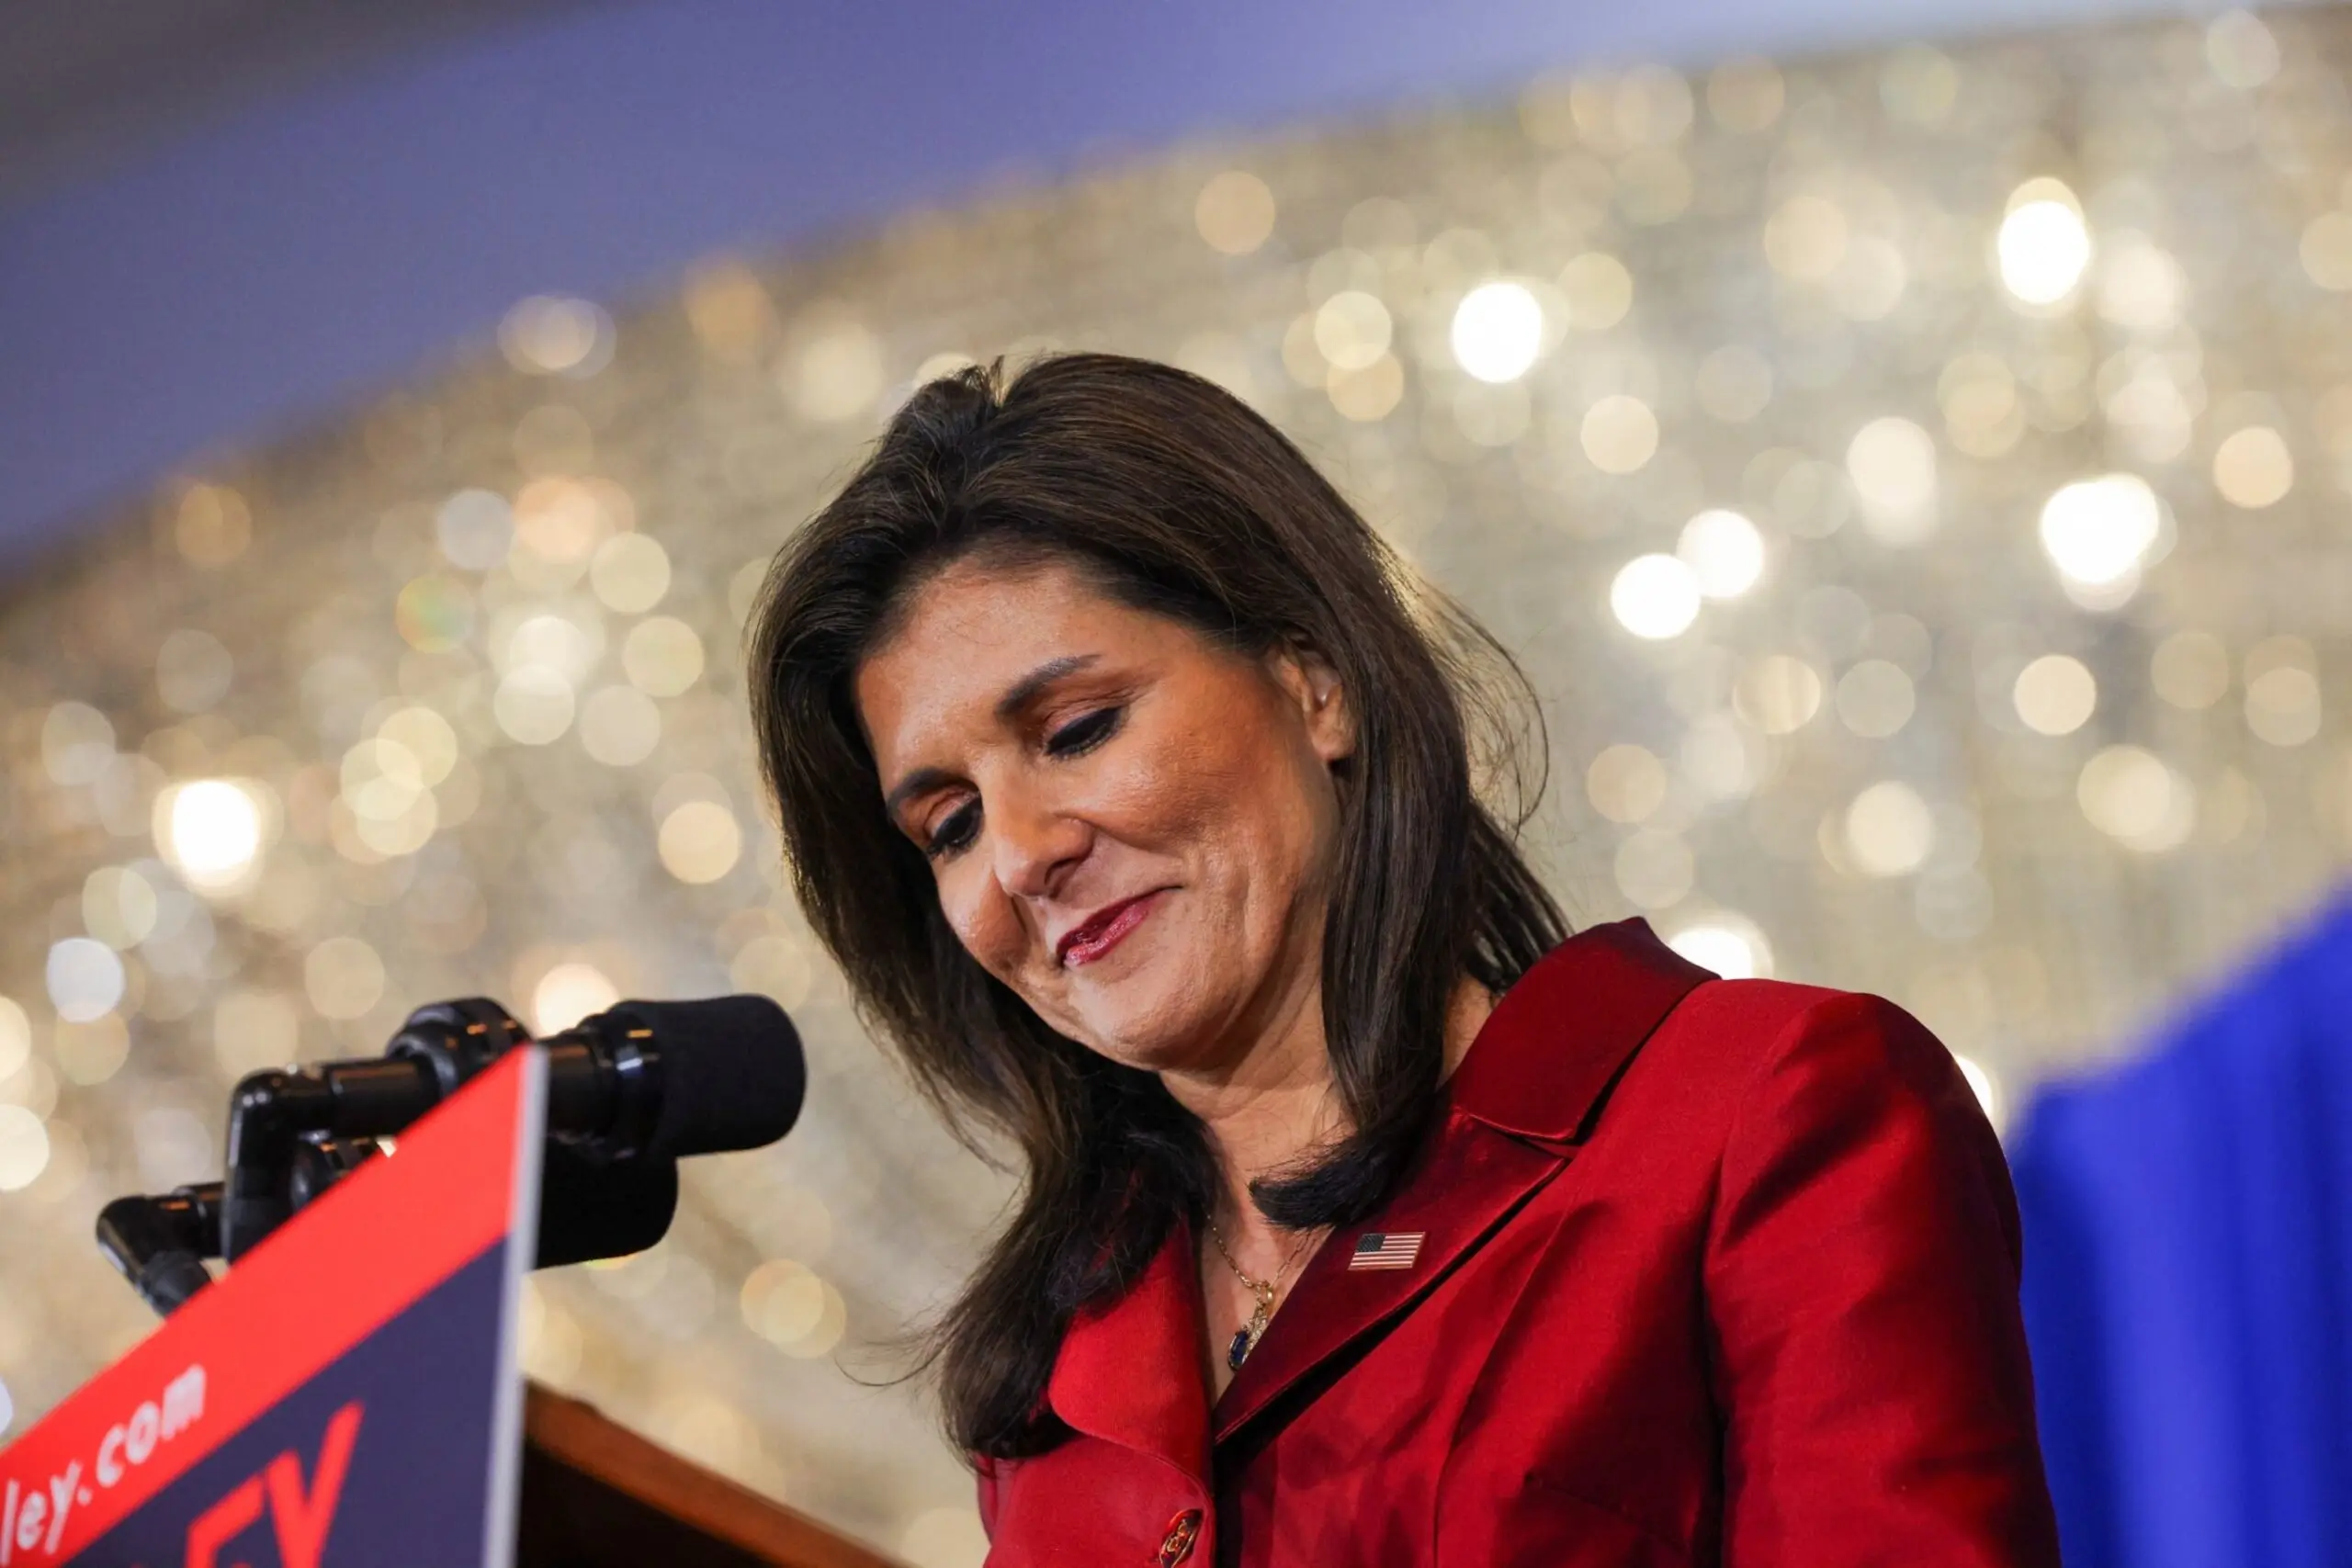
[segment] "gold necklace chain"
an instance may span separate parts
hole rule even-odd
[[[1304,1235],[1272,1279],[1261,1280],[1253,1278],[1238,1263],[1213,1215],[1206,1221],[1212,1243],[1231,1271],[1251,1294],[1256,1304],[1248,1323],[1238,1330],[1228,1347],[1227,1356],[1228,1370],[1238,1371],[1262,1337],[1274,1312],[1279,1285],[1306,1247],[1308,1236]]]

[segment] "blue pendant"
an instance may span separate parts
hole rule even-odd
[[[1238,1371],[1252,1348],[1251,1337],[1248,1328],[1244,1327],[1236,1332],[1228,1347],[1227,1359],[1228,1370]]]

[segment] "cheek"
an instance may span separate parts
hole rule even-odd
[[[1020,963],[1025,942],[1018,913],[1000,892],[976,855],[967,854],[963,862],[946,869],[936,883],[942,910],[967,952],[986,969],[1004,980]]]

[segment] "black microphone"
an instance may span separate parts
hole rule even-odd
[[[764,996],[740,996],[689,1002],[625,1001],[538,1043],[548,1056],[548,1133],[590,1165],[667,1161],[686,1156],[760,1147],[783,1136],[796,1122],[806,1092],[805,1062],[798,1037],[782,1009]],[[374,1137],[399,1133],[502,1055],[531,1039],[503,1007],[483,998],[427,1005],[413,1013],[382,1057],[254,1073],[239,1083],[231,1100],[221,1221],[221,1256],[233,1262],[291,1213],[293,1165],[305,1136]]]
[[[533,1269],[553,1268],[639,1252],[662,1241],[673,1217],[679,1190],[675,1161],[648,1159],[601,1164],[563,1144],[543,1143],[540,1196]],[[213,1281],[204,1261],[220,1255],[222,1182],[183,1186],[165,1195],[119,1197],[107,1204],[96,1222],[100,1249],[158,1316],[167,1316]],[[289,1185],[290,1206],[297,1213],[382,1151],[376,1139],[310,1139],[300,1144]]]

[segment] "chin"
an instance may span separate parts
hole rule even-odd
[[[1185,994],[1181,987],[1179,996],[1123,995],[1111,1006],[1112,998],[1095,998],[1096,1005],[1080,1008],[1080,1043],[1109,1058],[1143,1070],[1159,1072],[1191,1066],[1205,1054],[1206,1020],[1197,994]],[[1136,986],[1132,979],[1120,987],[1124,990]]]

